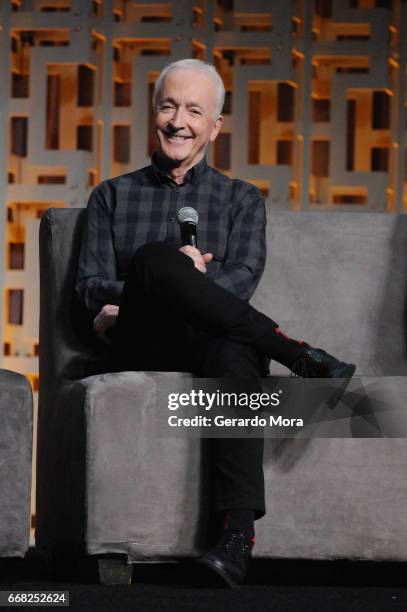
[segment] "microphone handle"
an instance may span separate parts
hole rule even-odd
[[[198,248],[197,245],[197,239],[196,224],[191,223],[187,222],[181,223],[181,239],[183,246],[188,245]]]

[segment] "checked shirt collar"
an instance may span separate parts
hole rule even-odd
[[[163,171],[159,164],[159,160],[156,151],[151,158],[151,165],[153,170],[153,174],[155,178],[160,184],[164,184],[173,187],[181,187],[187,183],[191,183],[193,185],[197,184],[199,181],[207,171],[208,167],[205,156],[194,166],[188,170],[184,178],[184,183],[181,185],[177,184],[170,176]]]

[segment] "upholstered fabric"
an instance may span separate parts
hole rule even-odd
[[[265,470],[269,507],[267,516],[257,524],[256,555],[267,557],[328,559],[339,558],[381,560],[407,560],[407,518],[403,510],[407,499],[407,489],[404,476],[407,463],[407,440],[390,438],[384,439],[354,439],[268,440],[266,445]]]
[[[44,546],[82,546],[90,553],[125,552],[133,559],[171,559],[198,554],[206,544],[206,516],[208,511],[207,442],[160,437],[155,429],[157,411],[167,393],[180,391],[187,374],[143,372],[100,373],[107,365],[103,347],[83,331],[87,316],[74,305],[73,288],[83,210],[52,210],[45,215],[41,229],[41,373],[37,497],[37,544]],[[363,386],[372,381],[399,395],[406,383],[405,316],[407,261],[407,217],[377,214],[319,213],[273,213],[269,214],[268,265],[253,304],[277,320],[290,335],[300,336],[348,360],[356,361]],[[404,476],[407,465],[407,440],[393,439],[352,439],[266,440],[265,457],[268,514],[257,523],[256,555],[301,558],[360,558],[407,559],[407,522],[401,510],[407,503],[407,487]],[[285,371],[277,364],[272,364],[272,374]]]
[[[394,376],[407,374],[407,216],[378,213],[320,213],[314,212],[288,213],[271,211],[268,216],[268,255],[267,266],[261,283],[252,301],[253,305],[273,317],[290,336],[306,340],[358,365],[356,374],[368,376]],[[274,364],[272,373],[284,372],[282,367]]]
[[[32,391],[28,380],[20,374],[2,369],[0,373],[0,557],[24,557],[29,545],[31,498],[32,433],[33,411]]]

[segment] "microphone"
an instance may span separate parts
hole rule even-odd
[[[190,245],[197,248],[197,225],[199,216],[197,211],[191,207],[182,207],[177,213],[177,220],[180,226],[181,232],[181,238],[183,246]]]

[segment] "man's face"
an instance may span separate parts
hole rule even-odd
[[[216,87],[212,80],[204,73],[190,70],[180,69],[169,73],[165,79],[160,92],[158,92],[154,114],[155,131],[160,153],[173,162],[175,166],[192,167],[203,157],[207,144],[214,141],[224,120],[221,116],[216,117]]]

